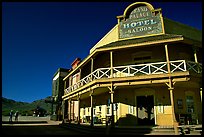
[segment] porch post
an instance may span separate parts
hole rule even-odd
[[[72,121],[75,121],[75,117],[74,110],[75,103],[73,99],[72,104],[72,113],[73,111],[72,116]]]
[[[69,99],[68,104],[69,113],[68,114],[68,120],[70,124],[71,122],[71,99]]]
[[[111,107],[111,125],[113,128],[115,124],[114,123],[114,108],[113,110],[114,105],[113,107],[114,102],[114,98],[113,93],[114,95],[113,87],[113,83],[111,83],[111,87],[109,88],[110,92],[109,91],[110,95],[111,99],[110,97],[111,101],[110,99]]]
[[[111,74],[111,78],[113,78],[113,51],[110,51],[110,62]]]
[[[63,122],[65,118],[64,114],[65,116],[65,101],[63,99],[62,104],[62,118]]]
[[[81,68],[79,68],[79,81],[81,78]]]
[[[168,48],[166,44],[165,46],[165,50],[166,56],[167,66],[169,77],[169,81],[168,86],[169,86],[168,90],[170,91],[170,98],[172,109],[173,124],[174,128],[175,134],[178,135],[178,122],[176,120],[174,106],[173,91],[174,88],[173,85],[171,77],[170,60],[169,62]]]
[[[93,71],[93,58],[91,58],[91,74]],[[93,79],[92,74],[91,76],[91,82]]]
[[[201,102],[202,104],[202,88],[200,88],[200,90]]]
[[[197,58],[197,49],[194,45],[193,47],[194,57],[195,62],[198,63]]]
[[[198,48],[194,46],[193,45],[194,58],[194,60],[197,66],[197,70],[199,74],[201,71],[198,63],[197,54]]]
[[[92,99],[90,101],[91,105],[90,103],[91,107],[91,121],[90,125],[93,126],[94,126],[93,115],[93,90],[92,88],[90,95],[90,99]]]
[[[78,124],[80,124],[80,97],[79,93],[77,98],[78,102]]]
[[[64,91],[66,88],[66,79],[64,82]],[[64,94],[65,96],[65,91]]]

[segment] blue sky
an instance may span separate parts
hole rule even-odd
[[[13,100],[25,102],[32,102],[39,99],[42,99],[52,94],[52,79],[54,74],[58,68],[71,68],[72,61],[77,57],[83,59],[89,54],[89,50],[113,27],[117,24],[116,16],[122,15],[127,6],[133,3],[129,2],[60,2],[3,2],[2,5],[2,96]],[[188,25],[196,28],[202,31],[202,2],[152,2],[151,4],[155,9],[162,8],[163,16]]]

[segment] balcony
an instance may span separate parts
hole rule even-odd
[[[64,96],[65,95],[91,82],[92,81],[99,79],[117,78],[122,77],[127,77],[143,75],[166,74],[168,73],[167,65],[167,62],[158,62],[154,63],[150,63],[134,65],[130,65],[113,67],[113,77],[111,77],[111,68],[99,68],[94,71],[79,81],[75,84],[71,86],[70,86],[64,90],[65,92]],[[201,63],[197,63],[190,61],[182,60],[178,60],[176,61],[170,61],[170,69],[171,73],[178,72],[192,71],[199,74],[202,73],[202,65]]]

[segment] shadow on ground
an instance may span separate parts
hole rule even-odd
[[[81,133],[71,130],[72,129],[63,128],[58,125],[8,125],[6,126],[2,126],[2,130],[1,134],[6,135],[82,135]]]

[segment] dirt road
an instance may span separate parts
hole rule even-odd
[[[8,123],[8,117],[6,117],[2,116],[2,128],[1,134],[6,135],[81,135],[83,134],[72,130],[68,128],[64,128],[58,125],[61,123],[61,121],[53,121],[48,118],[50,117],[39,117],[25,116],[19,117],[19,122]],[[41,121],[43,122],[40,122]],[[4,124],[5,123],[7,124]]]

